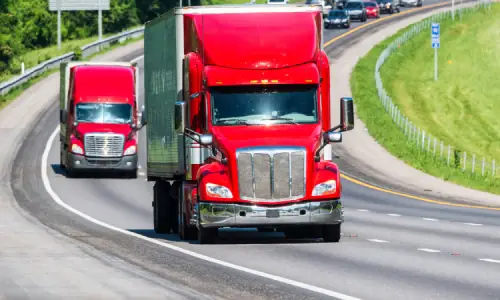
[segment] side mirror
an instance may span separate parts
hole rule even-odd
[[[145,126],[147,123],[147,117],[145,111],[145,106],[143,105],[141,109],[141,120],[140,118],[141,127]]]
[[[183,102],[176,102],[175,105],[175,109],[174,113],[175,117],[175,125],[174,123],[175,131],[179,134],[183,134],[185,130],[186,126],[187,119],[187,106],[186,102],[182,101]]]
[[[60,110],[60,122],[63,123],[67,123],[67,112],[65,110],[61,109]]]
[[[325,143],[338,143],[342,142],[342,133],[340,132],[325,132],[324,135],[324,139]]]
[[[340,104],[341,118],[340,116],[341,124],[341,131],[349,131],[353,129],[354,127],[354,112],[353,99],[349,97],[342,97],[340,100]]]

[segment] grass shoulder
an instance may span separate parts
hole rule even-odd
[[[491,147],[500,152],[500,147],[493,146],[498,142],[500,119],[489,118],[500,111],[500,104],[493,102],[500,97],[496,94],[493,80],[498,77],[500,70],[497,66],[493,72],[485,71],[492,68],[492,63],[483,70],[478,65],[471,67],[466,61],[478,63],[487,57],[487,52],[498,56],[500,44],[497,43],[500,31],[498,20],[498,6],[493,6],[493,11],[489,13],[474,12],[463,16],[462,22],[441,21],[440,74],[438,82],[433,83],[433,53],[430,43],[430,31],[426,30],[394,52],[381,69],[381,75],[386,89],[403,113],[414,123],[442,140],[471,153],[482,154],[493,153]],[[447,165],[445,161],[420,150],[403,133],[385,110],[378,97],[374,76],[376,62],[381,53],[388,45],[409,28],[407,27],[377,45],[365,56],[360,59],[354,69],[350,80],[358,116],[365,124],[371,136],[389,152],[411,166],[439,178],[475,189],[500,194],[500,178],[482,177],[476,165],[476,174],[469,171],[463,172],[461,168]],[[466,52],[475,47],[462,45],[472,45],[481,41],[486,41],[474,55]],[[491,33],[488,45],[486,32]],[[475,162],[480,167],[479,156]],[[473,93],[479,98],[473,100]],[[494,63],[499,64],[498,57]],[[479,75],[480,71],[486,74]],[[459,32],[461,37],[457,38]]]

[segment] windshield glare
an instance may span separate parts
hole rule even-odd
[[[329,15],[329,17],[345,17],[345,13],[341,11],[334,11],[336,12],[331,12]]]
[[[113,104],[91,103],[81,103],[76,105],[76,122],[95,123],[102,123],[125,124],[131,122],[132,113],[132,109],[131,105],[127,104]]]
[[[269,119],[273,119],[272,123],[310,124],[317,123],[317,85],[269,85],[267,86],[248,86],[226,87],[215,87],[211,89],[211,102],[212,124],[216,125],[269,124]]]
[[[362,8],[361,3],[357,2],[348,2],[346,6],[346,8],[362,9],[360,8]]]

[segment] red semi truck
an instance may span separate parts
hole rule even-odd
[[[138,73],[138,68],[131,63],[111,62],[71,62],[61,64],[60,71],[60,163],[61,167],[66,169],[68,176],[73,177],[77,171],[121,171],[133,178],[137,177],[138,160],[137,125]]]
[[[328,243],[340,241],[343,213],[339,167],[332,162],[331,143],[342,142],[342,132],[354,129],[353,100],[348,97],[340,99],[341,124],[332,128],[330,122],[330,72],[328,58],[322,47],[322,7],[318,5],[264,5],[208,6],[177,8],[145,24],[145,113],[142,123],[147,123],[147,181],[154,181],[154,230],[158,233],[179,232],[181,239],[198,239],[200,243],[213,243],[221,227],[256,227],[261,231],[283,231],[288,238],[321,238]]]

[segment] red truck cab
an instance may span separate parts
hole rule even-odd
[[[121,171],[132,177],[137,177],[138,160],[137,117],[138,81],[138,68],[131,64],[114,62],[108,63],[72,62],[61,65],[60,108],[60,161],[61,167],[66,169],[69,176],[79,171]]]

